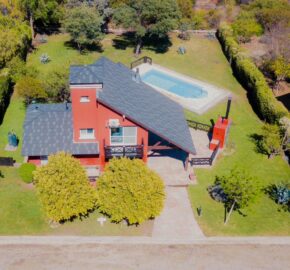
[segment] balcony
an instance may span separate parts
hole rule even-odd
[[[110,159],[114,157],[119,157],[138,158],[143,158],[143,145],[122,145],[118,146],[105,146],[105,157],[106,159]]]

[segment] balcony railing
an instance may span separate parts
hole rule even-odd
[[[143,156],[143,145],[128,145],[124,146],[122,145],[120,146],[105,146],[105,155],[106,159],[110,159],[114,157],[119,157],[138,158],[142,158]]]

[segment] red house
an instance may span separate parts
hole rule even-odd
[[[102,58],[92,65],[70,66],[70,81],[71,103],[57,104],[33,104],[28,107],[25,120],[22,153],[30,163],[34,163],[38,165],[45,164],[49,155],[61,151],[69,152],[85,166],[98,166],[102,169],[107,161],[114,157],[125,156],[131,158],[141,158],[145,163],[149,152],[173,149],[178,149],[187,155],[196,153],[182,107],[136,78],[135,73],[120,63],[115,63],[105,58]]]

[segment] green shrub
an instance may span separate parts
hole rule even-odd
[[[50,156],[48,160],[48,164],[44,166],[38,167],[34,173],[34,180],[36,184],[36,191],[48,218],[55,222],[63,221],[78,217],[86,216],[89,212],[95,208],[96,198],[96,191],[90,185],[85,171],[78,160],[68,154],[63,152],[58,153]]]
[[[33,164],[29,163],[25,163],[21,165],[19,169],[19,174],[22,180],[26,183],[31,183],[33,180],[33,172],[36,168],[37,167]]]
[[[249,98],[255,110],[262,119],[272,123],[278,122],[281,117],[286,116],[290,116],[288,112],[281,102],[277,101],[272,92],[266,81],[264,76],[256,66],[250,57],[246,56],[241,50],[239,45],[235,39],[233,32],[230,26],[226,24],[222,24],[218,30],[218,37],[223,48],[225,54],[232,66],[235,75],[239,81],[246,89],[249,93]]]
[[[151,218],[158,216],[161,212],[163,208],[165,196],[164,185],[159,176],[148,168],[141,160],[132,160],[125,158],[119,159],[112,159],[105,169],[105,173],[98,179],[97,188],[97,204],[100,211],[105,213],[111,217],[112,221],[118,222],[125,220],[130,224],[139,224]]]

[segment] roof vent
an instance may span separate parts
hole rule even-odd
[[[34,106],[32,111],[35,112],[37,112],[39,108],[36,104],[35,106]]]

